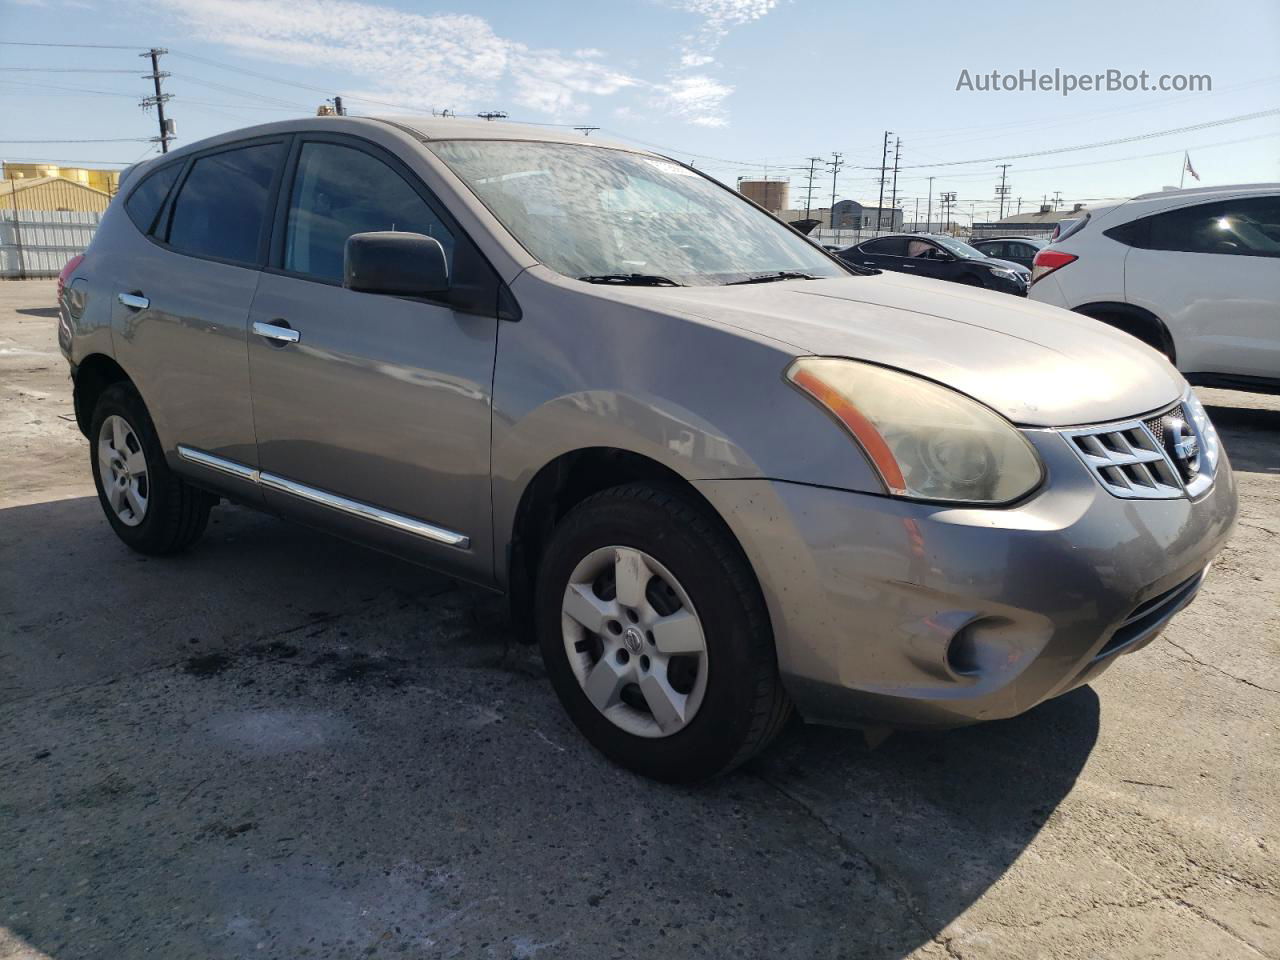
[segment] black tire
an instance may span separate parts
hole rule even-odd
[[[93,412],[89,437],[91,466],[100,503],[113,530],[122,541],[136,551],[150,555],[167,555],[182,551],[197,541],[204,532],[216,497],[189,484],[169,469],[152,421],[141,398],[131,384],[123,382],[110,385],[100,396]],[[131,526],[122,521],[110,504],[105,492],[98,452],[99,438],[103,423],[111,416],[118,416],[124,419],[139,442],[146,461],[148,484],[146,509],[139,524]]]
[[[592,744],[613,761],[647,777],[668,782],[690,782],[708,779],[729,771],[759,752],[780,732],[790,714],[791,704],[780,681],[770,620],[756,578],[740,548],[719,519],[678,491],[644,484],[632,484],[601,491],[574,507],[555,528],[538,569],[535,622],[544,661],[554,689],[572,720]],[[649,738],[626,732],[599,712],[585,694],[570,665],[562,633],[562,601],[571,576],[578,563],[592,551],[608,546],[629,546],[643,551],[664,565],[682,585],[702,621],[707,657],[707,682],[700,708],[684,728],[667,737]]]

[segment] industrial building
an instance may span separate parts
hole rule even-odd
[[[43,176],[30,178],[0,180],[0,210],[12,210],[63,212],[70,211],[104,213],[111,202],[111,195],[82,183],[55,176]]]
[[[52,177],[80,184],[112,196],[119,190],[120,170],[114,170],[63,166],[49,163],[19,163],[5,161],[2,166],[2,180],[26,180]]]

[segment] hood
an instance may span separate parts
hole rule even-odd
[[[798,355],[830,355],[870,361],[927,377],[976,398],[1017,424],[1028,426],[1063,426],[1108,422],[1155,410],[1179,399],[1186,382],[1163,356],[1131,336],[1086,317],[1019,297],[956,284],[888,272],[877,275],[812,281],[798,280],[755,285],[664,288],[608,287],[609,296],[652,309],[668,309],[734,327],[793,346]]]

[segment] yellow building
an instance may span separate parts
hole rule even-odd
[[[0,209],[55,211],[104,212],[110,203],[112,195],[81,182],[57,176],[40,176],[0,180]]]
[[[21,163],[3,162],[3,180],[18,180],[54,177],[80,184],[112,196],[118,191],[120,171],[100,169],[72,167],[41,163]]]

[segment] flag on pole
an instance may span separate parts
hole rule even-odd
[[[1190,174],[1195,180],[1200,181],[1200,177],[1193,167],[1189,157],[1189,152],[1184,151],[1185,172]]]

